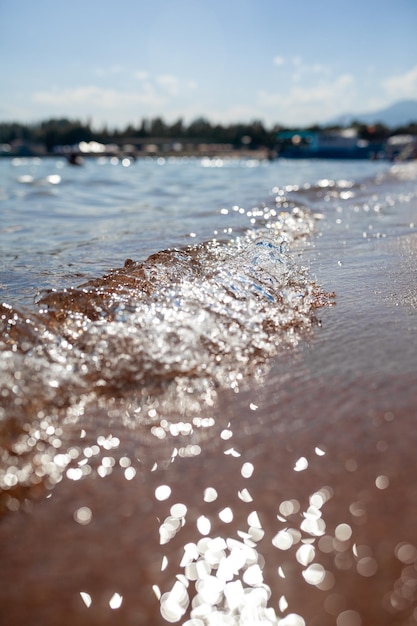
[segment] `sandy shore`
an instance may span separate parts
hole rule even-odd
[[[213,406],[195,406],[195,417],[214,421],[210,427],[197,429],[191,439],[179,431],[159,440],[144,428],[139,432],[117,418],[111,423],[102,421],[100,415],[87,413],[69,429],[68,449],[100,444],[100,458],[113,459],[113,472],[81,480],[64,479],[50,493],[42,493],[0,519],[0,606],[7,625],[166,625],[161,613],[182,625],[189,618],[179,610],[186,602],[158,595],[171,591],[176,579],[191,599],[196,595],[193,579],[184,580],[184,547],[194,543],[200,552],[193,562],[211,561],[213,577],[219,567],[215,548],[199,543],[205,537],[218,539],[217,550],[230,557],[234,540],[245,541],[252,551],[235,575],[245,589],[264,589],[251,601],[252,621],[227,621],[217,623],[266,623],[299,626],[401,626],[417,624],[416,456],[417,320],[415,279],[417,236],[410,224],[417,223],[417,200],[398,200],[382,228],[387,235],[365,242],[346,234],[329,216],[318,237],[302,253],[323,289],[336,292],[336,306],[317,310],[321,325],[300,345],[277,356],[261,380],[242,381],[239,389],[219,390]],[[200,581],[200,594],[209,595],[213,613],[222,604],[208,584],[207,571]],[[188,624],[194,626],[210,623],[203,613]],[[173,399],[172,415],[180,419],[183,409]],[[112,448],[110,434],[120,442]],[[185,445],[196,447],[185,454]]]

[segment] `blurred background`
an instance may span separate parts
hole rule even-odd
[[[217,128],[236,124],[257,125],[249,134],[259,142],[268,143],[265,133],[279,129],[321,126],[349,126],[355,121],[367,125],[380,124],[409,131],[410,122],[417,121],[417,4],[412,0],[399,0],[395,3],[353,0],[349,3],[321,0],[311,3],[300,0],[239,0],[219,1],[163,0],[153,3],[141,0],[101,1],[74,0],[70,3],[57,3],[50,0],[0,0],[0,77],[2,92],[0,107],[0,143],[9,143],[18,137],[10,134],[10,122],[31,125],[52,120],[77,122],[85,130],[67,139],[100,139],[109,143],[116,128],[126,137],[144,136],[181,138],[190,127],[189,137],[210,137],[226,143],[237,139]],[[53,148],[54,138],[45,138],[45,132],[37,135],[47,150]]]

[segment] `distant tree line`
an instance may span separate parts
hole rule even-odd
[[[48,120],[32,124],[25,124],[14,122],[0,122],[0,144],[12,144],[17,141],[41,145],[50,153],[57,147],[65,145],[73,146],[82,141],[88,142],[94,140],[104,144],[116,143],[120,145],[130,140],[150,139],[154,138],[183,141],[199,141],[207,143],[228,144],[237,149],[244,147],[252,149],[264,148],[273,148],[276,141],[276,135],[279,130],[297,130],[276,125],[268,128],[260,121],[256,120],[249,123],[238,123],[226,125],[214,124],[202,117],[196,119],[187,125],[180,119],[171,124],[167,123],[160,116],[152,119],[145,118],[136,126],[130,124],[123,129],[109,129],[106,125],[99,129],[93,129],[90,122],[84,123],[79,120],[72,120],[65,118]],[[381,124],[370,126],[356,122],[351,125],[357,129],[360,138],[381,141],[394,134],[417,134],[417,122],[395,129],[391,129]],[[306,130],[335,130],[340,127],[331,127],[311,126]]]
[[[47,151],[52,151],[56,146],[69,145],[75,145],[82,141],[88,142],[93,140],[106,144],[113,143],[120,144],[130,140],[151,139],[153,138],[184,141],[188,140],[232,144],[236,149],[245,145],[251,148],[266,147],[272,147],[278,127],[266,129],[262,122],[257,121],[247,124],[240,123],[226,126],[218,124],[211,124],[206,118],[198,118],[187,125],[181,119],[171,124],[166,123],[160,116],[152,119],[143,119],[137,126],[129,125],[122,129],[110,129],[106,126],[93,130],[90,123],[83,123],[79,120],[59,119],[51,119],[35,124],[28,125],[19,123],[0,123],[0,143],[12,143],[18,140],[45,145]]]

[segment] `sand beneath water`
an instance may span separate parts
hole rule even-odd
[[[10,507],[0,520],[0,609],[5,625],[155,625],[169,622],[201,626],[208,624],[280,624],[284,626],[401,626],[417,624],[417,428],[417,299],[416,290],[417,236],[413,229],[395,229],[397,222],[417,222],[416,197],[393,207],[399,218],[386,227],[388,235],[359,244],[344,245],[334,226],[326,230],[302,253],[325,290],[336,292],[336,306],[317,310],[321,325],[301,343],[279,354],[257,380],[237,381],[228,389],[219,389],[209,403],[194,407],[191,435],[179,399],[172,397],[171,422],[159,431],[138,432],[119,418],[126,406],[113,405],[114,421],[109,423],[93,412],[74,422],[67,446],[74,458],[74,469],[55,487]],[[95,470],[81,478],[76,455]]]

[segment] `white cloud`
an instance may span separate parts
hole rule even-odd
[[[298,82],[301,80],[306,80],[310,76],[329,76],[333,73],[330,67],[319,63],[315,63],[309,64],[300,62],[295,63],[294,59],[294,63],[296,70],[292,76],[293,82]]]
[[[153,76],[144,71],[138,71],[130,74],[140,82],[130,82],[129,88],[119,89],[93,84],[62,89],[56,88],[34,92],[30,98],[32,114],[38,111],[37,115],[44,118],[50,115],[81,116],[92,116],[96,123],[125,124],[130,120],[134,120],[138,117],[163,115],[165,118],[184,117],[183,110],[192,105],[190,93],[197,93],[198,84],[191,80],[181,81],[172,74],[164,74]],[[201,115],[204,107],[198,110],[196,116]]]
[[[116,75],[121,74],[127,71],[126,68],[118,64],[113,64],[113,65],[106,67],[99,67],[94,70],[95,74],[100,77],[107,77]]]
[[[417,65],[412,68],[412,69],[405,73],[389,77],[382,82],[382,85],[389,97],[397,99],[406,98],[417,98]]]
[[[258,107],[247,105],[242,103],[220,109],[210,111],[209,119],[219,123],[230,123],[242,122],[253,119],[259,119],[261,116]]]
[[[289,92],[273,93],[262,91],[258,93],[258,104],[264,111],[274,109],[275,118],[285,124],[307,124],[325,120],[338,113],[352,102],[355,82],[353,76],[349,74],[344,74],[333,80],[323,80],[319,83],[312,86],[293,85]]]
[[[169,74],[163,74],[165,75],[160,75],[156,77],[156,83],[164,89],[168,94],[172,96],[176,96],[179,92],[179,82],[178,78],[173,75]]]
[[[286,65],[287,72],[293,83],[298,83],[302,81],[308,80],[309,77],[325,76],[329,76],[332,74],[332,70],[330,66],[318,62],[306,63],[301,56],[295,56],[289,59],[289,64],[283,56],[278,55],[273,58],[273,64],[281,68]]]
[[[307,68],[310,67],[310,68],[313,73],[320,74],[330,74],[331,72],[330,68],[327,66],[319,63],[315,63],[311,66],[307,66]]]
[[[25,120],[33,123],[33,111],[31,106],[25,107],[12,101],[7,103],[0,101],[0,119],[4,121],[8,121]]]
[[[54,107],[61,106],[69,107],[75,105],[84,105],[101,109],[111,109],[115,107],[123,107],[136,104],[143,104],[155,106],[162,105],[166,102],[165,98],[157,94],[151,86],[147,85],[141,92],[128,92],[94,86],[78,87],[62,90],[55,89],[50,91],[37,92],[33,94],[33,100],[35,103]]]
[[[142,71],[137,71],[134,75],[135,78],[139,80],[146,80],[149,78],[149,74],[147,71],[141,70]]]

